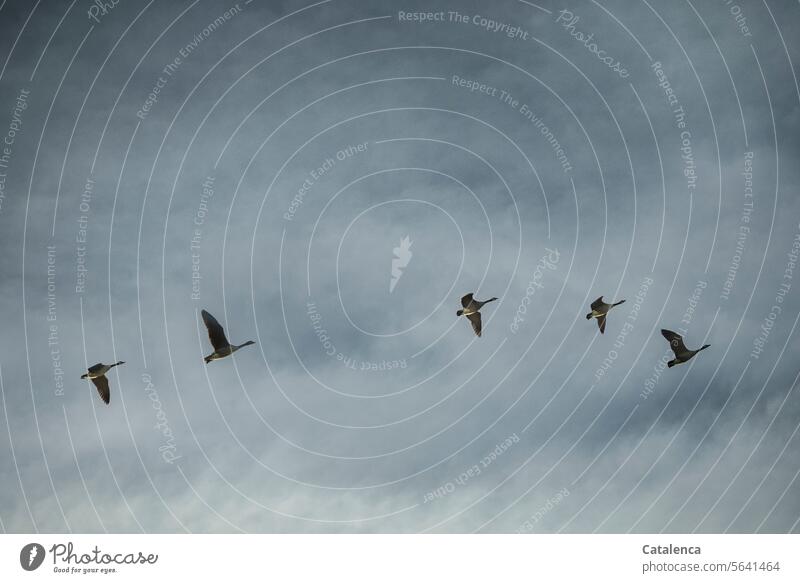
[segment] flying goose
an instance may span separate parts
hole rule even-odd
[[[480,338],[482,329],[481,316],[479,311],[483,305],[498,299],[499,298],[493,297],[485,301],[480,301],[473,299],[473,293],[469,293],[461,298],[461,302],[464,309],[457,311],[457,316],[466,316],[470,321],[475,334]]]
[[[606,316],[610,309],[625,302],[624,299],[616,303],[610,304],[603,302],[603,296],[599,296],[591,305],[591,312],[586,315],[586,319],[596,318],[601,333],[604,333],[606,321]]]
[[[660,333],[669,341],[676,358],[667,363],[668,367],[672,367],[678,364],[686,362],[692,358],[701,351],[711,346],[707,344],[696,350],[689,350],[685,345],[681,336],[674,332],[663,328]]]
[[[214,352],[204,358],[206,363],[223,358],[230,355],[234,352],[243,347],[254,344],[254,341],[248,341],[240,345],[231,345],[227,339],[223,328],[211,314],[204,310],[201,311],[203,320],[208,330],[209,338],[213,348]]]
[[[111,368],[126,363],[123,361],[116,362],[118,363],[107,365],[98,363],[88,368],[88,372],[84,374],[79,378],[84,379],[90,379],[97,388],[100,398],[105,404],[109,404],[110,400],[110,391],[108,379],[105,375]]]

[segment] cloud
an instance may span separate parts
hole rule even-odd
[[[147,8],[121,3],[95,23],[82,10],[60,13],[11,2],[0,8],[0,41],[9,57],[0,88],[0,140],[15,132],[0,169],[0,284],[2,405],[0,520],[5,531],[246,532],[785,532],[798,530],[797,450],[795,269],[798,93],[790,68],[799,51],[789,33],[797,9],[747,7],[753,37],[745,37],[724,7],[576,8],[578,38],[545,6],[449,2],[442,22],[400,22],[395,4],[239,4],[240,12],[212,26],[225,9],[206,5]],[[233,342],[256,341],[231,358],[204,365],[210,347],[198,311],[214,313]],[[688,364],[664,370],[662,327],[681,329],[688,346],[713,346]],[[462,294],[501,298],[485,308],[482,339],[455,315]],[[126,361],[110,373],[111,406],[105,407],[80,375],[89,364]],[[610,315],[605,336],[583,316],[598,295],[628,301]],[[414,254],[390,294],[394,249],[407,236]],[[559,261],[530,286],[546,249],[558,249]],[[624,79],[600,63],[598,50],[614,56],[631,74]],[[678,102],[671,102],[651,64],[658,60]],[[752,198],[745,194],[745,160],[752,151]],[[31,91],[27,108],[13,116],[22,89]],[[519,27],[528,37],[506,37],[507,27]],[[413,1],[403,10],[429,10]]]

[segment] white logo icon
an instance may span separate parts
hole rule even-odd
[[[33,571],[40,567],[45,558],[45,550],[43,546],[37,543],[29,543],[22,548],[20,554],[20,563],[22,568],[27,571]]]
[[[392,293],[403,273],[403,269],[408,266],[413,254],[410,250],[412,243],[408,235],[400,240],[399,246],[393,248],[394,256],[392,260],[391,272],[391,276],[389,288],[390,293]]]

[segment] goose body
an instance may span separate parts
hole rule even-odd
[[[465,316],[471,322],[473,330],[479,338],[481,335],[482,327],[481,316],[479,311],[483,305],[498,299],[499,298],[493,297],[485,301],[478,301],[473,298],[473,293],[469,293],[461,298],[461,302],[463,309],[457,311],[457,316]]]
[[[210,341],[215,351],[204,358],[206,364],[212,361],[227,357],[243,347],[254,344],[252,340],[239,345],[232,345],[227,339],[223,328],[211,314],[202,309],[201,314],[208,331]]]
[[[610,304],[603,302],[603,296],[599,296],[590,306],[591,312],[586,315],[586,320],[594,318],[596,319],[601,333],[604,333],[606,321],[606,317],[610,309],[625,302],[624,299],[618,302]]]
[[[107,365],[102,363],[98,363],[88,368],[86,373],[82,374],[80,379],[87,379],[91,380],[97,389],[101,399],[105,404],[109,404],[110,400],[110,388],[106,374],[111,368],[125,363],[123,360],[116,363]]]
[[[671,360],[667,364],[670,368],[678,364],[686,362],[695,356],[696,354],[711,346],[707,344],[696,350],[689,350],[684,344],[682,336],[672,331],[663,328],[660,333],[670,342],[670,346],[675,355],[675,359]]]

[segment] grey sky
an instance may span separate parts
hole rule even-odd
[[[0,5],[0,120],[0,162],[0,280],[2,415],[0,419],[0,525],[6,532],[421,532],[797,532],[800,527],[798,429],[798,283],[791,253],[800,233],[797,191],[800,94],[796,77],[800,7],[786,3],[470,2],[121,2],[104,14],[87,1],[36,4],[11,0]],[[216,315],[235,344],[255,339],[256,345],[206,367],[201,357],[212,352],[198,313],[204,308]],[[712,346],[689,363],[666,370],[662,327],[682,332],[689,347]],[[479,299],[501,298],[485,308],[483,338],[455,315],[461,295],[474,291]],[[110,373],[111,405],[101,404],[92,385],[79,379],[88,364],[126,361]],[[628,300],[610,314],[605,335],[584,318],[592,299]],[[390,294],[393,251],[407,235],[412,256]],[[424,22],[411,20],[418,13],[441,15]]]

